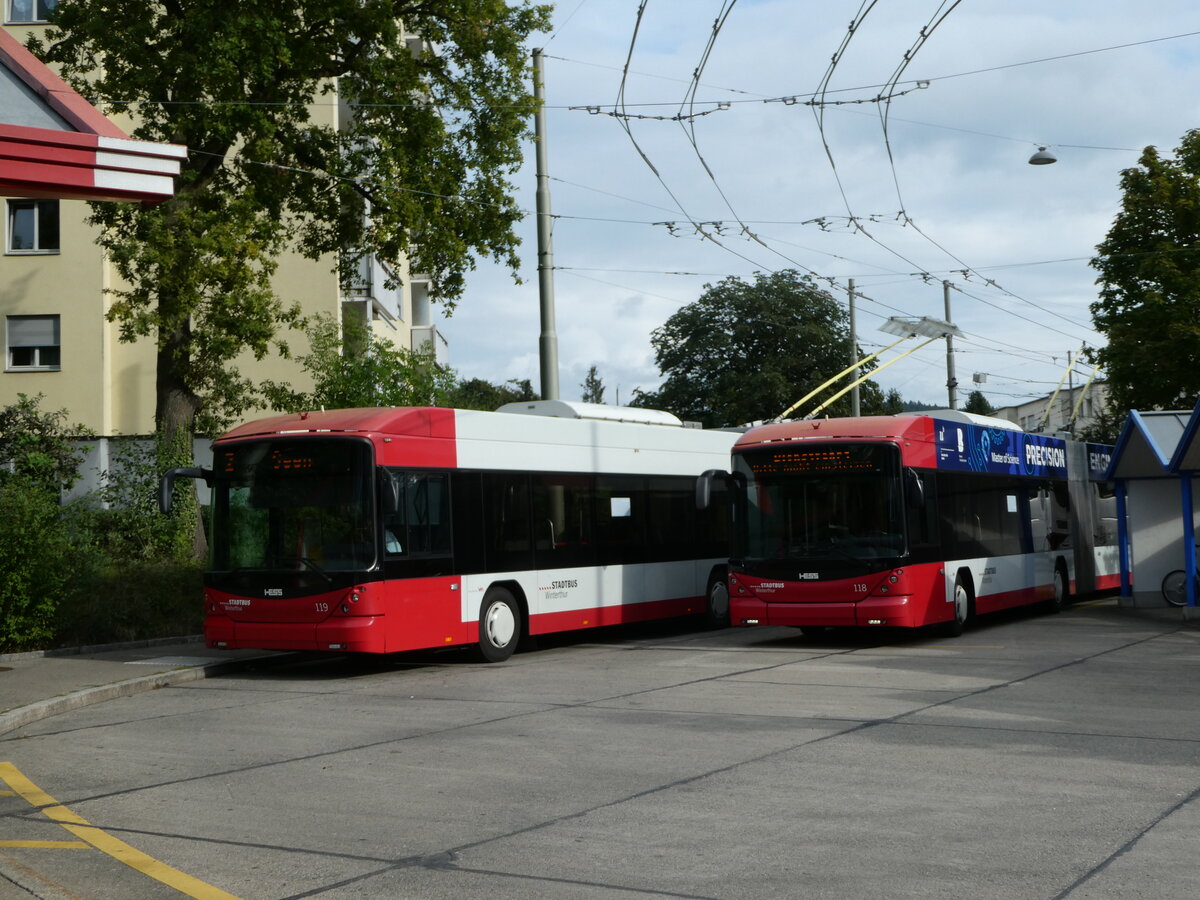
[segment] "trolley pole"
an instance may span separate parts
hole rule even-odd
[[[553,273],[552,228],[544,108],[543,58],[541,49],[534,49],[532,54],[535,109],[536,174],[537,182],[536,196],[538,273],[541,323],[541,333],[539,341],[541,395],[543,400],[559,400],[558,362]]]

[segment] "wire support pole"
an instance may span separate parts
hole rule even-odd
[[[541,395],[543,400],[559,400],[558,353],[555,314],[552,237],[552,221],[547,156],[543,74],[544,70],[543,52],[541,48],[532,50],[533,89],[535,102],[534,123],[535,127],[537,247],[541,332],[539,340]]]
[[[948,333],[946,335],[948,408],[952,410],[957,409],[957,382],[956,378],[952,335]],[[951,301],[950,297],[951,285],[950,281],[944,279],[943,284],[945,319],[947,323],[953,323],[951,311]]]

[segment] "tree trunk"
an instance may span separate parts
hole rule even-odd
[[[163,441],[170,447],[186,446],[190,457],[196,416],[200,409],[200,399],[187,385],[184,375],[189,357],[190,326],[185,323],[170,334],[160,335],[156,364],[156,403],[155,414],[156,426]],[[208,549],[199,502],[194,504],[193,540],[193,557],[200,562],[207,558]]]

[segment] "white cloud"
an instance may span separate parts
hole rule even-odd
[[[659,174],[652,172],[616,118],[567,106],[614,107],[634,33],[639,3],[591,0],[559,4],[554,39],[545,38],[549,162],[553,195],[556,304],[561,396],[575,399],[589,366],[596,365],[612,399],[659,382],[648,336],[678,308],[697,299],[706,283],[790,266],[835,279],[841,298],[850,277],[870,299],[860,302],[859,339],[876,347],[889,340],[875,329],[888,314],[943,316],[942,279],[951,279],[953,319],[969,336],[955,345],[961,403],[976,371],[992,373],[985,388],[996,406],[1045,393],[1059,381],[1067,353],[1099,339],[1089,326],[1095,274],[1087,265],[1119,206],[1119,173],[1151,142],[1168,152],[1198,119],[1196,84],[1200,37],[1156,40],[1194,30],[1193,2],[1156,0],[1142,4],[997,0],[959,4],[921,47],[900,78],[932,78],[928,87],[894,99],[889,108],[890,161],[876,103],[826,108],[824,136],[804,98],[818,86],[860,3],[797,4],[791,0],[741,0],[716,36],[696,97],[696,112],[728,100],[731,107],[695,119],[693,133],[678,122],[630,119],[628,128]],[[521,286],[493,266],[481,262],[455,315],[443,323],[453,366],[466,377],[539,379],[539,309],[534,219],[521,224],[524,242]],[[640,24],[624,92],[629,114],[676,116],[723,3],[707,0],[679,4],[651,1]],[[835,67],[828,99],[867,99],[880,90],[940,4],[931,0],[875,6]],[[945,347],[937,343],[888,369],[878,380],[909,398],[941,403],[946,395]],[[533,151],[518,180],[522,207],[533,211]],[[1048,144],[1060,162],[1036,168],[1025,163],[1039,144]],[[694,221],[724,220],[714,242],[697,236]],[[848,211],[862,218],[871,238],[844,227]],[[739,233],[739,217],[763,244]],[[828,230],[805,221],[827,216]],[[796,104],[762,101],[796,95]]]

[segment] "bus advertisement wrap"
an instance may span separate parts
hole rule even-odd
[[[935,440],[938,469],[1040,477],[1066,477],[1067,467],[1065,442],[1060,439],[1012,430],[985,427],[967,423],[957,423],[935,420]]]

